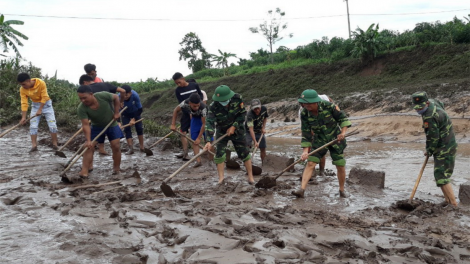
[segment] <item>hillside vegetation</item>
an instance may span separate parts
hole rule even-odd
[[[432,96],[448,97],[459,91],[468,90],[470,78],[470,45],[466,44],[453,45],[449,44],[437,44],[410,48],[381,55],[371,62],[364,62],[353,59],[346,59],[333,63],[321,63],[274,70],[252,74],[224,77],[216,80],[199,82],[201,87],[211,97],[216,87],[223,84],[230,86],[233,90],[242,95],[247,104],[251,99],[257,98],[266,103],[298,97],[304,89],[315,89],[321,94],[327,94],[334,98],[344,109],[359,110],[385,104],[392,106],[398,102],[393,101],[394,96],[410,94],[419,90],[425,90]],[[143,100],[146,110],[144,115],[155,120],[167,122],[171,113],[177,102],[173,88],[168,90],[149,93],[143,95]],[[402,110],[390,106],[389,111]],[[365,95],[361,97],[353,96],[359,93]],[[443,83],[458,84],[442,86]]]

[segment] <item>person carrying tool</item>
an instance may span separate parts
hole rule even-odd
[[[216,154],[214,161],[217,166],[217,168],[219,179],[218,183],[222,185],[224,178],[224,162],[226,158],[226,147],[229,140],[231,140],[237,153],[239,158],[243,160],[248,176],[248,180],[249,184],[254,184],[254,180],[252,171],[251,156],[249,149],[246,144],[246,132],[244,126],[246,111],[240,94],[235,94],[227,85],[222,85],[217,87],[212,97],[213,101],[210,105],[206,125],[206,130],[209,137],[213,137],[215,128],[217,128],[216,139],[225,134],[229,135],[216,144]],[[203,149],[208,149],[212,147],[210,142],[208,142]]]
[[[434,160],[434,176],[437,186],[441,188],[445,198],[443,205],[450,204],[457,206],[450,178],[453,173],[457,148],[457,144],[451,120],[445,111],[443,103],[436,99],[428,99],[426,92],[417,92],[412,95],[413,108],[422,116],[423,126],[426,136],[426,148],[424,155],[429,157],[433,156]]]
[[[264,135],[259,144],[257,143],[262,135],[266,133],[265,129],[268,116],[269,118],[268,112],[266,107],[262,105],[259,99],[253,99],[251,102],[251,108],[248,112],[246,116],[245,129],[250,132],[246,134],[246,138],[247,144],[250,149],[254,141],[254,145],[260,149],[260,155],[262,163],[263,163],[266,156],[266,146],[267,146],[265,137]]]
[[[48,125],[52,140],[52,145],[54,150],[58,150],[58,139],[57,134],[58,130],[56,122],[55,115],[51,100],[48,94],[46,85],[44,81],[38,78],[31,78],[29,74],[25,73],[20,73],[17,77],[17,82],[21,85],[20,89],[21,105],[22,117],[19,123],[23,126],[26,122],[26,117],[29,106],[28,98],[32,100],[31,116],[38,115],[30,121],[30,132],[32,147],[28,152],[34,152],[38,150],[37,145],[37,136],[39,123],[42,115],[44,115]]]
[[[195,141],[192,145],[195,156],[199,153],[199,145],[204,132],[206,123],[207,107],[201,100],[201,99],[197,93],[192,93],[190,97],[182,102],[175,108],[173,112],[172,123],[170,127],[171,130],[176,130],[176,119],[179,112],[184,111],[189,112],[191,116],[190,127],[190,131],[191,139]],[[192,168],[200,167],[202,164],[200,158],[197,158],[197,163]]]
[[[126,90],[120,87],[117,87],[109,83],[106,83],[102,82],[96,83],[93,78],[89,75],[82,75],[79,80],[79,84],[82,85],[87,85],[91,88],[93,93],[103,92],[107,92],[115,94],[119,92],[120,93],[120,97],[121,103],[126,94]],[[100,143],[98,144],[99,154],[102,155],[110,155],[106,151],[104,147],[104,143]]]
[[[143,123],[141,122],[136,123],[136,119],[137,120],[141,119],[141,115],[143,110],[140,99],[139,94],[128,85],[123,85],[122,87],[126,93],[123,102],[123,106],[128,108],[123,112],[121,116],[123,125],[131,124],[131,126],[129,127],[124,128],[126,138],[129,149],[126,154],[129,155],[134,154],[132,134],[131,127],[135,125],[135,129],[137,133],[139,143],[140,151],[144,153]]]
[[[96,65],[92,64],[89,63],[84,66],[84,71],[85,69],[86,74],[92,78],[93,82],[98,83],[102,83],[105,81],[101,78],[97,77]]]
[[[302,160],[308,160],[307,164],[302,176],[302,181],[300,189],[292,192],[292,194],[303,199],[306,187],[316,165],[327,152],[329,150],[334,165],[336,165],[339,184],[339,196],[344,198],[348,196],[344,189],[346,174],[345,167],[346,163],[343,152],[347,145],[345,138],[346,131],[352,125],[343,111],[339,111],[335,104],[330,102],[325,101],[320,98],[315,90],[309,89],[303,92],[297,101],[302,104],[303,109],[301,113],[301,125],[302,135],[301,146],[303,149]],[[316,149],[329,142],[337,139],[338,142],[325,148],[309,157],[308,155],[310,148]]]
[[[180,105],[185,99],[186,101],[192,93],[197,93],[203,99],[203,95],[199,87],[199,85],[195,82],[187,82],[182,74],[177,71],[172,77],[175,83],[178,87],[175,90],[175,94]],[[180,132],[185,135],[189,130],[191,121],[190,112],[186,110],[183,110],[180,122],[181,124]],[[189,160],[188,155],[188,142],[185,136],[180,136],[183,148],[183,153],[176,156],[179,158],[182,158],[184,161]]]
[[[118,95],[104,92],[93,93],[91,87],[87,85],[81,85],[77,90],[78,96],[81,102],[77,110],[78,116],[81,120],[84,134],[86,139],[85,147],[88,148],[83,157],[82,168],[79,174],[80,177],[87,178],[89,171],[93,170],[93,156],[96,143],[104,143],[105,137],[107,137],[111,145],[113,162],[113,174],[118,174],[120,170],[121,157],[120,140],[123,136],[122,132],[116,121],[107,129],[105,133],[98,138],[96,142],[92,144],[92,140],[103,130],[112,119],[117,120],[120,118],[119,110],[120,108],[120,101]],[[90,126],[89,119],[91,122],[91,128]]]

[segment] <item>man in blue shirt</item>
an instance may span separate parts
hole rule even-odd
[[[200,98],[203,98],[203,95],[200,89],[198,84],[195,82],[187,82],[182,74],[177,72],[171,77],[178,86],[175,90],[175,94],[177,98],[179,104],[181,104],[184,100],[189,99],[190,95],[194,93],[198,94]],[[186,134],[189,130],[191,122],[190,112],[186,110],[183,110],[181,120],[180,119],[181,126],[180,133]],[[181,140],[183,148],[183,153],[176,156],[179,158],[183,158],[183,160],[189,160],[188,153],[188,142],[185,136],[181,136]]]
[[[129,149],[127,153],[125,153],[129,155],[134,153],[133,146],[133,142],[131,128],[134,124],[138,136],[140,151],[143,152],[144,150],[143,126],[142,122],[134,123],[141,118],[142,108],[141,102],[139,96],[136,91],[132,90],[132,88],[128,85],[123,85],[122,88],[126,91],[123,102],[123,106],[128,108],[122,113],[121,117],[123,125],[131,124],[131,126],[125,128],[124,132],[125,132],[127,142]]]

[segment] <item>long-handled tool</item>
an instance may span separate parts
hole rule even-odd
[[[127,127],[131,126],[130,122],[129,124],[122,126],[121,129],[122,130]],[[143,118],[140,119],[136,121],[135,121],[134,125],[135,124],[139,122],[143,121]]]
[[[74,182],[66,176],[66,172],[78,161],[80,157],[84,155],[84,154],[88,149],[88,147],[84,147],[81,153],[64,169],[60,174],[63,180],[66,179],[65,181],[72,182]],[[105,133],[108,128],[116,121],[113,118],[108,124],[93,140],[91,143],[93,144],[101,135]],[[128,107],[124,107],[120,112],[119,114],[122,114],[127,108]]]
[[[0,138],[1,138],[7,134],[21,125],[22,124],[18,124],[8,129],[1,134],[0,133]],[[25,121],[25,123],[30,121],[32,119],[36,117],[37,117],[37,115],[33,115],[35,116],[32,116]]]
[[[82,132],[83,128],[80,128],[68,141],[55,152],[55,155],[60,156],[58,157],[66,158],[66,156],[62,151],[76,136]]]
[[[200,156],[207,152],[209,150],[203,150],[198,154],[196,155],[191,159],[163,181],[160,187],[162,191],[166,197],[175,197],[176,195],[172,189],[167,183],[172,178],[175,176],[185,168],[189,165]],[[227,136],[227,134],[224,134],[224,135],[220,137],[215,141],[210,145],[215,145],[221,140]]]
[[[185,138],[193,144],[195,144],[195,141],[190,138],[187,134],[184,134],[177,130],[174,130],[174,132],[175,132],[182,136],[187,137]],[[201,145],[203,144],[198,144],[199,148],[203,149],[205,147]],[[213,155],[215,155],[212,151],[208,150],[209,153]]]
[[[262,172],[262,168],[259,167],[252,164],[252,171],[253,175],[260,175]],[[252,157],[251,158],[253,164],[253,159],[259,145],[262,139],[263,139],[264,133],[262,133],[252,153]]]
[[[424,162],[420,171],[417,179],[411,194],[408,202],[411,204],[418,187],[419,184],[422,176],[424,172],[426,166],[429,158],[430,157],[426,155],[425,161]]]
[[[150,148],[144,148],[144,152],[146,153],[146,156],[151,156],[153,155],[153,151],[149,150],[152,148],[156,145],[161,142],[166,138],[170,136],[170,135],[174,133],[174,131],[172,131],[166,135],[162,138],[150,146],[148,147]]]
[[[277,176],[273,177],[264,177],[258,181],[255,185],[255,187],[260,188],[268,189],[273,187],[276,186],[276,180],[284,173],[290,169],[295,165],[301,162],[303,160],[301,159],[298,160],[290,165],[278,174]],[[308,154],[309,156],[318,152],[324,148],[334,144],[339,140],[336,139],[316,149],[309,153]],[[345,138],[359,133],[359,131],[355,131],[345,135]]]

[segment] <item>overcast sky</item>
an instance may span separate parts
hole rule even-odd
[[[282,40],[276,47],[283,45],[293,49],[324,36],[348,38],[346,3],[342,0],[271,0],[267,1],[253,0],[216,1],[208,0],[191,1],[187,0],[164,1],[160,0],[135,0],[131,1],[111,0],[0,0],[0,13],[6,14],[6,20],[23,20],[25,25],[13,27],[29,37],[20,50],[23,57],[42,69],[44,74],[53,75],[57,69],[59,78],[78,83],[79,76],[84,73],[83,67],[87,62],[97,65],[98,75],[108,81],[130,82],[158,77],[159,80],[170,79],[174,72],[179,71],[186,75],[191,73],[185,61],[179,61],[179,43],[187,32],[197,33],[207,51],[214,54],[219,49],[225,52],[235,53],[239,58],[249,58],[249,53],[260,48],[267,48],[266,40],[260,35],[251,33],[248,29],[261,23],[268,10],[278,7],[286,13],[285,19],[288,23],[288,28],[285,32],[294,34],[294,38]],[[372,23],[379,23],[381,29],[404,30],[413,28],[418,22],[449,21],[455,16],[462,18],[470,13],[469,0],[438,1],[434,0],[349,0],[349,7],[352,31],[357,27],[366,28]],[[168,19],[171,21],[154,21],[91,19],[49,18],[18,15],[62,16],[85,17],[143,19]],[[410,15],[385,15],[383,14],[426,13]],[[450,12],[441,11],[468,9],[467,10]],[[361,14],[381,14],[377,15],[359,15]]]

